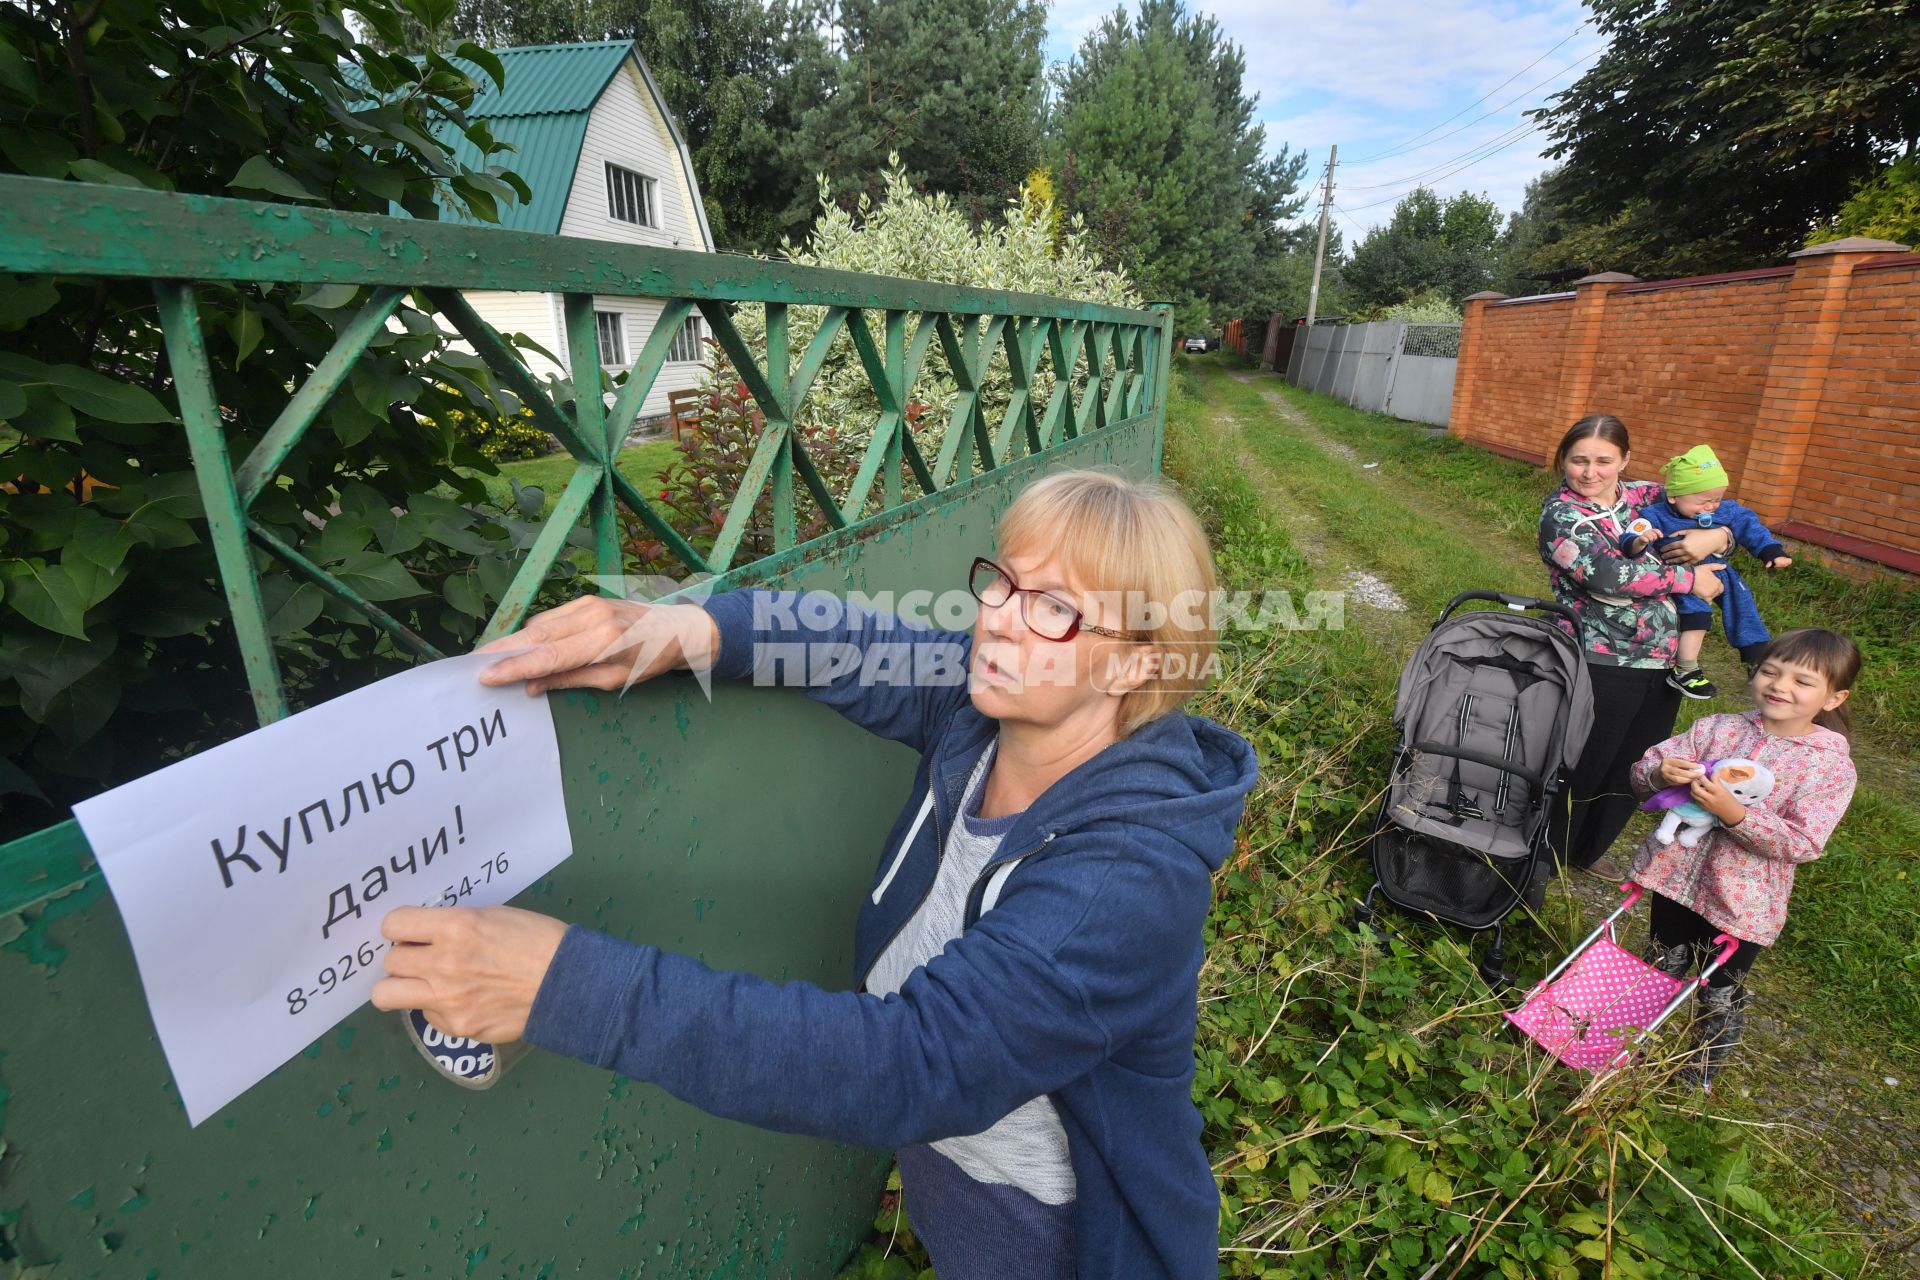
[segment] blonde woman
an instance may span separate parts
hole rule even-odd
[[[398,942],[373,999],[383,1008],[421,1008],[442,1031],[498,1042],[520,1039],[653,1083],[717,1116],[897,1151],[910,1219],[942,1279],[1199,1277],[1216,1274],[1218,1198],[1191,1095],[1197,987],[1213,872],[1228,855],[1256,763],[1244,739],[1179,707],[1213,650],[1210,549],[1192,512],[1159,485],[1084,470],[1044,477],[1019,495],[998,526],[998,550],[975,561],[968,585],[981,604],[972,636],[931,630],[865,611],[798,606],[791,595],[738,591],[685,607],[583,599],[537,617],[504,644],[534,647],[489,669],[487,683],[526,682],[529,694],[580,685],[613,690],[680,666],[763,680],[779,675],[774,645],[899,646],[886,669],[914,671],[919,681],[860,679],[871,664],[825,664],[842,673],[806,692],[871,731],[914,747],[923,757],[860,909],[854,991],[774,983],[511,908],[394,910],[384,928]]]

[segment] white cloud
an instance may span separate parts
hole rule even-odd
[[[1199,4],[1247,54],[1247,89],[1260,95],[1257,111],[1272,152],[1284,145],[1309,154],[1309,186],[1316,185],[1330,144],[1342,148],[1334,200],[1350,214],[1345,233],[1387,221],[1398,198],[1423,181],[1444,195],[1467,189],[1488,194],[1505,213],[1519,208],[1527,181],[1550,166],[1540,153],[1546,138],[1537,132],[1501,147],[1526,121],[1523,113],[1577,78],[1604,40],[1582,22],[1586,15],[1578,0],[1222,0]],[[1062,0],[1050,10],[1049,56],[1064,59],[1113,6],[1110,0]]]

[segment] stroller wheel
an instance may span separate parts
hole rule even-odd
[[[1476,968],[1494,993],[1504,992],[1515,984],[1517,978],[1505,968],[1504,940],[1501,929],[1496,925],[1493,941]]]
[[[1368,902],[1362,902],[1353,909],[1350,918],[1355,930],[1365,930],[1379,946],[1385,947],[1390,942],[1392,935],[1376,922],[1376,912]]]

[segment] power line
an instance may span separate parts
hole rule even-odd
[[[1502,113],[1508,108],[1604,51],[1606,45],[1589,52],[1500,106],[1430,141],[1437,142]],[[1376,190],[1388,187],[1407,185],[1420,180],[1423,175],[1449,166],[1486,144],[1482,143],[1457,156],[1437,163],[1421,173],[1405,179],[1376,184],[1354,184],[1350,190]]]
[[[1406,150],[1417,149],[1413,145],[1428,134],[1452,121],[1486,100],[1579,35],[1593,21],[1590,17],[1585,19],[1571,32],[1531,62],[1514,73],[1479,98],[1467,104],[1453,115],[1409,139],[1382,152],[1350,163],[1367,163],[1399,154]]]
[[[1424,185],[1435,185],[1481,162],[1509,149],[1540,129],[1540,125],[1534,124],[1527,127],[1519,134],[1500,145],[1444,174],[1439,175]],[[1397,202],[1404,198],[1407,193],[1402,193],[1355,207],[1357,211]]]
[[[1383,190],[1427,185],[1434,178],[1461,162],[1477,157],[1489,148],[1497,148],[1541,127],[1523,120],[1503,129],[1498,133],[1475,144],[1464,152],[1404,178],[1384,183],[1355,185],[1351,190]]]

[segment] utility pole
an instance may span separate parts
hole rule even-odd
[[[1323,190],[1323,200],[1319,227],[1318,242],[1310,291],[1309,305],[1305,323],[1310,329],[1315,320],[1333,191],[1333,177],[1337,156],[1337,144],[1331,147]]]

